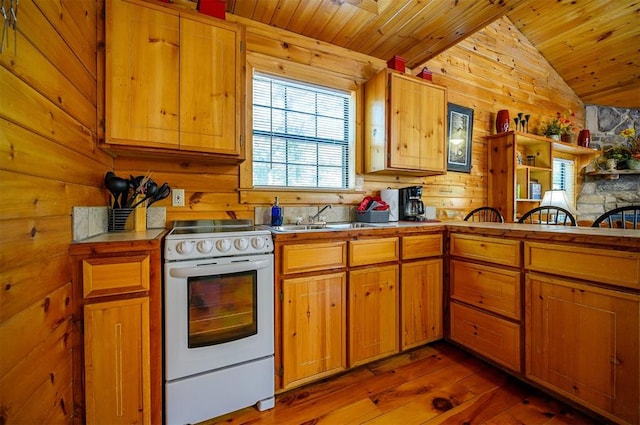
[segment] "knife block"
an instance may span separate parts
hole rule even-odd
[[[134,230],[137,232],[142,231],[146,231],[146,202],[141,202],[135,209],[134,213],[135,217],[135,223]],[[146,197],[143,195],[138,195],[133,203],[135,204],[143,200]]]

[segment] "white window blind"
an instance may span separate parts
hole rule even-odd
[[[353,116],[353,97],[351,93],[271,76],[255,72],[253,79],[253,186],[262,186],[347,189],[353,186],[354,173],[352,163],[354,131]]]
[[[553,181],[552,188],[555,190],[565,190],[569,200],[572,204],[575,197],[574,189],[575,183],[575,179],[574,170],[575,166],[574,162],[575,161],[557,158],[553,158]]]

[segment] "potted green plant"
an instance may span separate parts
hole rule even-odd
[[[573,130],[574,124],[566,115],[562,115],[559,111],[554,119],[543,124],[541,130],[542,134],[555,140],[559,140],[563,136],[571,136]],[[571,117],[576,115],[570,111]]]
[[[562,134],[562,129],[559,122],[557,118],[556,118],[543,124],[541,130],[543,135],[551,138],[555,140],[560,140],[561,132]]]
[[[616,169],[623,168],[622,165],[626,165],[627,159],[631,158],[631,152],[628,147],[622,144],[618,144],[608,149],[603,152],[603,156],[607,161],[607,169]]]

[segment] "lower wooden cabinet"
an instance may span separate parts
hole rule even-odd
[[[457,300],[494,313],[516,320],[521,319],[521,306],[520,275],[519,271],[493,266],[488,266],[455,260],[450,260],[450,295],[451,299]]]
[[[346,354],[346,272],[314,276],[287,279],[283,280],[282,328],[283,358],[283,387],[295,386],[347,369]]]
[[[454,233],[450,237],[449,286],[449,339],[519,374],[522,370],[521,309],[521,295],[522,277],[520,256],[522,243],[518,240]]]
[[[442,258],[403,263],[401,267],[401,349],[407,349],[428,343],[443,338],[443,320],[442,299],[443,295],[442,284]]]
[[[451,339],[500,364],[517,372],[521,370],[521,358],[520,325],[460,304],[453,301],[450,305],[450,335]]]
[[[396,353],[403,349],[408,349],[442,338],[442,327],[443,236],[441,232],[407,236],[372,237],[368,233],[349,239],[344,236],[335,239],[325,237],[301,240],[275,235],[275,284],[280,303],[275,312],[276,331],[275,338],[276,390],[287,390]],[[401,270],[404,277],[400,283]],[[403,300],[401,305],[401,287]]]
[[[398,265],[393,265],[350,271],[349,275],[349,362],[352,367],[398,352]]]
[[[636,424],[640,423],[640,295],[599,288],[564,279],[530,273],[527,278],[527,304],[526,337],[526,376],[531,379],[617,422]]]
[[[87,424],[150,424],[150,346],[149,323],[149,302],[147,297],[90,304],[84,306],[85,353],[86,419]]]
[[[140,239],[132,242],[89,242],[70,245],[74,288],[74,315],[82,332],[76,332],[73,337],[73,359],[74,391],[76,414],[89,424],[154,424],[163,422],[162,385],[162,323],[160,247],[160,237],[147,240]]]

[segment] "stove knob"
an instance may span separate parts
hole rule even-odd
[[[264,248],[265,244],[265,242],[263,238],[259,237],[255,237],[251,239],[251,244],[253,248],[258,250]]]
[[[221,239],[217,240],[215,245],[217,250],[220,252],[227,252],[231,248],[231,244],[229,240],[227,239]]]
[[[213,244],[211,241],[207,240],[201,240],[199,241],[198,241],[196,246],[198,251],[201,253],[206,254],[210,252],[213,248]]]
[[[249,244],[248,239],[246,238],[237,238],[234,242],[234,244],[237,250],[242,251],[246,250],[248,248]]]
[[[179,242],[176,246],[176,252],[183,255],[187,255],[191,253],[193,251],[194,245],[195,245],[193,241],[182,241],[184,242]]]

